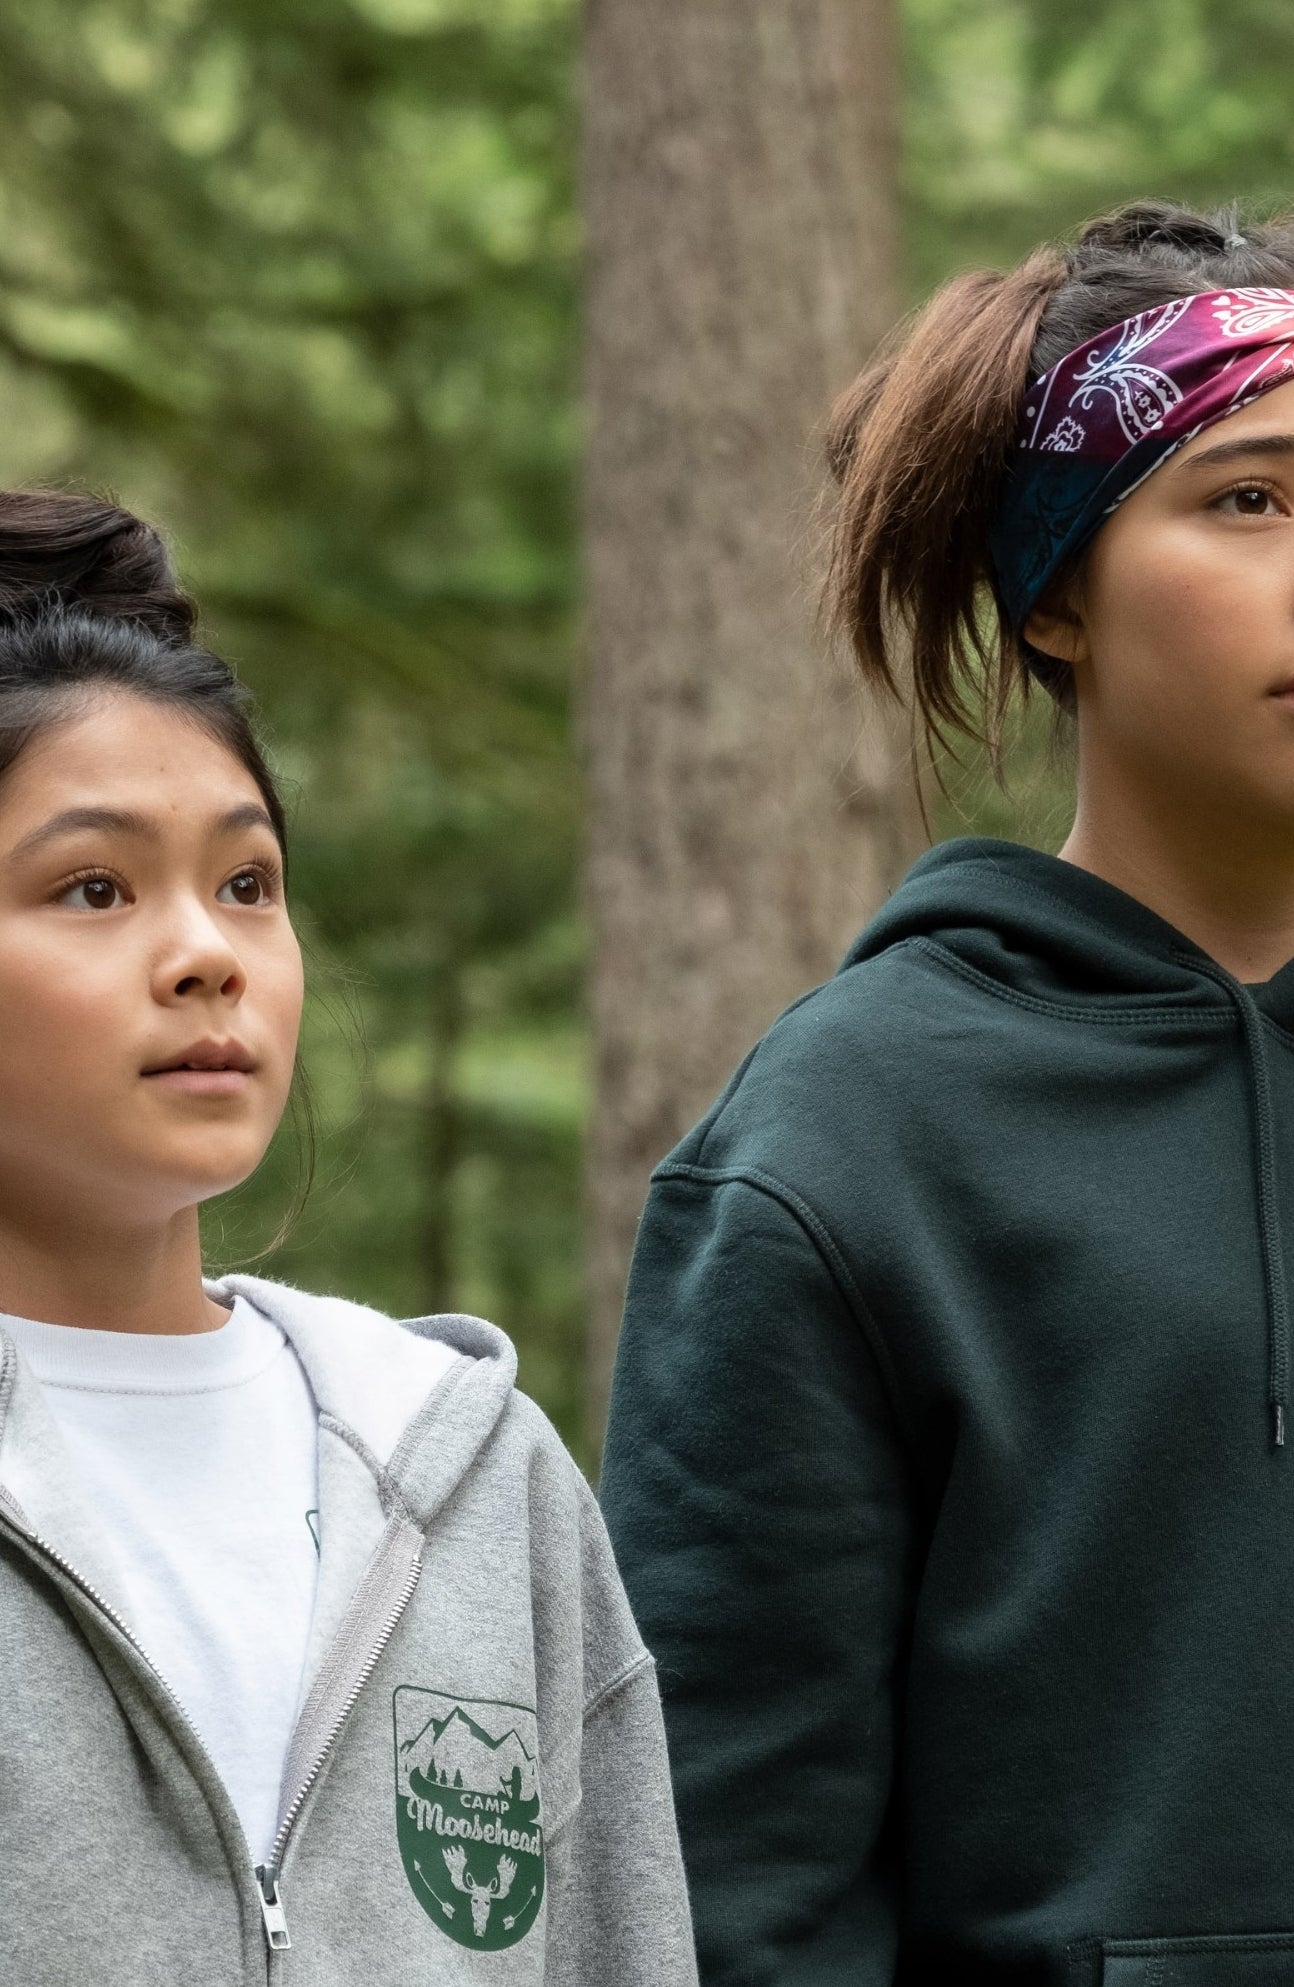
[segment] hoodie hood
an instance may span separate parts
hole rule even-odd
[[[504,1332],[483,1320],[466,1314],[442,1314],[398,1322],[370,1308],[336,1296],[318,1295],[267,1279],[237,1273],[205,1284],[212,1297],[241,1295],[273,1321],[291,1342],[313,1390],[323,1430],[339,1436],[374,1474],[385,1506],[397,1495],[424,1530],[478,1456],[508,1405],[517,1375],[516,1352]]]
[[[423,1539],[483,1456],[515,1397],[516,1354],[506,1334],[482,1320],[457,1313],[400,1321],[340,1297],[310,1293],[269,1279],[239,1274],[205,1284],[213,1298],[241,1296],[276,1324],[293,1346],[317,1403],[320,1552],[317,1590],[302,1684],[303,1713],[313,1692],[330,1696],[336,1648],[362,1648],[371,1618],[385,1605],[371,1586],[375,1567],[386,1590],[396,1593],[421,1556]],[[312,1721],[304,1719],[308,1745]]]
[[[930,938],[1003,987],[1052,1004],[1111,1003],[1137,1010],[1148,1006],[1188,1015],[1235,1006],[1229,988],[1239,984],[1182,932],[1124,891],[1071,863],[1024,846],[988,838],[959,838],[936,846],[920,859],[849,951],[842,970],[912,938]],[[1294,960],[1268,981],[1247,990],[1263,1016],[1294,1034]]]
[[[842,973],[912,941],[929,945],[1007,996],[1082,1020],[1141,1022],[1189,1030],[1214,1018],[1227,1019],[1235,1030],[1249,1096],[1254,1217],[1262,1256],[1268,1348],[1268,1395],[1272,1441],[1283,1448],[1290,1395],[1290,1326],[1268,1035],[1294,1035],[1294,960],[1261,984],[1247,985],[1236,979],[1190,939],[1126,892],[1067,861],[1019,845],[987,838],[961,838],[937,846],[917,862],[878,916],[865,928],[842,964]]]

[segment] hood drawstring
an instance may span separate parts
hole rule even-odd
[[[1268,1389],[1274,1445],[1283,1448],[1289,1395],[1290,1350],[1288,1304],[1277,1180],[1274,1118],[1262,1015],[1248,989],[1223,970],[1193,955],[1181,955],[1183,962],[1216,982],[1226,992],[1236,1009],[1247,1054],[1253,1103],[1258,1199],[1258,1220],[1266,1297],[1268,1336]]]

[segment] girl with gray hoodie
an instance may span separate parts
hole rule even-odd
[[[689,1987],[696,1979],[653,1668],[633,1624],[591,1494],[544,1417],[514,1389],[515,1355],[500,1331],[467,1316],[396,1323],[366,1308],[246,1276],[203,1279],[197,1209],[254,1172],[283,1113],[292,1080],[302,996],[301,958],[284,898],[285,812],[231,670],[194,640],[194,617],[155,531],[119,508],[78,496],[0,494],[0,1977],[32,1987],[184,1980],[188,1987],[334,1987],[507,1982],[529,1987]]]

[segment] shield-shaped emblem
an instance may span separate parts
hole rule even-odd
[[[511,1704],[463,1698],[406,1684],[393,1693],[397,1833],[403,1864],[412,1890],[433,1923],[459,1944],[479,1950],[498,1950],[518,1943],[535,1923],[544,1893],[544,1864],[536,1720],[533,1710]]]

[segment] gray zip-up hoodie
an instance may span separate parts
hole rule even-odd
[[[696,1975],[653,1666],[636,1633],[592,1495],[541,1412],[514,1390],[515,1356],[504,1334],[474,1318],[440,1316],[400,1325],[360,1306],[240,1275],[207,1287],[216,1298],[242,1293],[290,1337],[318,1401],[321,1566],[301,1703],[284,1775],[272,1861],[256,1872],[235,1811],[196,1733],[134,1636],[115,1598],[111,1559],[70,1484],[66,1452],[38,1385],[10,1340],[0,1333],[0,1978],[19,1987],[129,1987],[183,1980],[187,1987],[486,1987],[693,1987]],[[459,1355],[433,1387],[433,1338]]]

